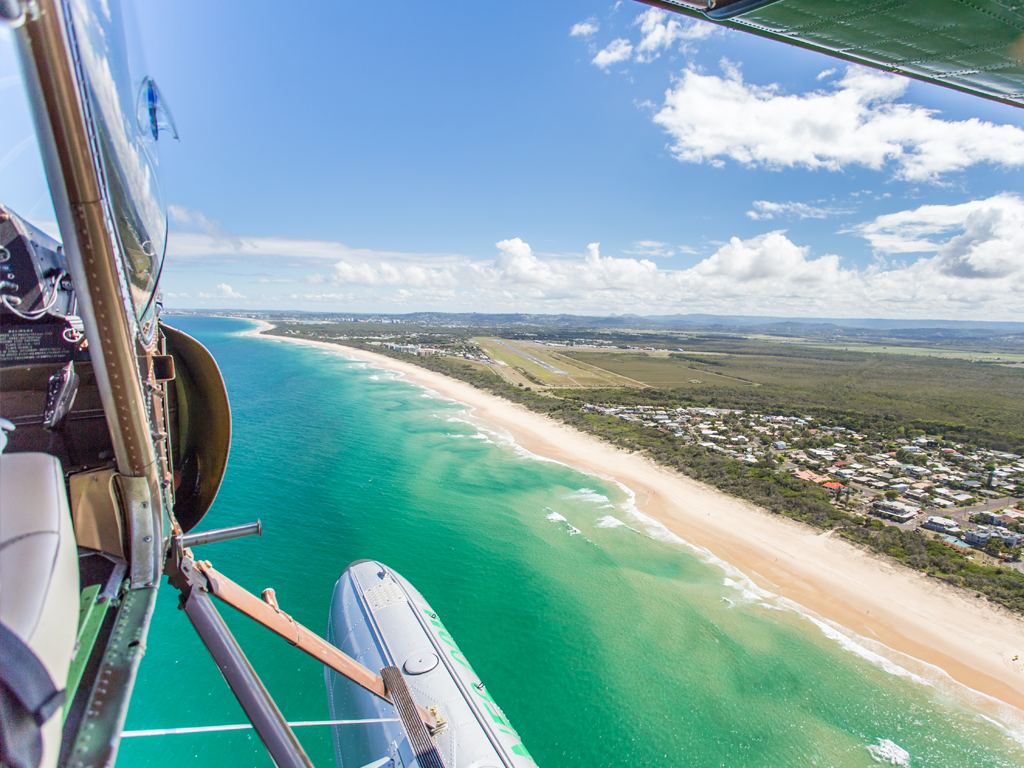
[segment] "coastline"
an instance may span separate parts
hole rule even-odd
[[[663,467],[465,383],[409,363],[351,347],[280,336],[260,336],[265,339],[305,344],[349,355],[402,374],[417,383],[471,408],[472,416],[507,431],[524,450],[616,482],[633,491],[638,512],[664,526],[671,533],[739,570],[756,586],[795,604],[805,613],[848,631],[858,643],[879,646],[871,649],[943,689],[940,670],[957,683],[984,696],[971,697],[971,706],[1018,726],[1024,723],[1024,662],[1012,658],[1024,655],[1024,619],[959,590],[802,524],[775,515]],[[243,334],[257,337],[274,326],[259,320],[260,326]]]

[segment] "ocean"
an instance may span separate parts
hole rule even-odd
[[[877,764],[943,768],[1024,765],[1024,725],[1010,709],[998,721],[981,713],[982,701],[935,670],[900,659],[755,588],[739,573],[636,513],[628,488],[526,453],[504,435],[475,422],[464,407],[341,353],[240,335],[253,324],[233,319],[171,317],[168,322],[204,342],[222,367],[232,405],[233,437],[227,476],[202,529],[262,520],[264,536],[204,546],[196,553],[254,593],[273,586],[282,609],[322,634],[334,582],[350,561],[377,558],[407,577],[431,603],[542,768],[684,766],[719,768],[806,766],[866,768]],[[125,729],[134,730],[243,723],[246,719],[164,580]],[[296,721],[328,719],[322,666],[222,604],[221,611],[288,720]],[[271,761],[253,731],[124,738],[118,762],[132,766],[271,766]],[[296,731],[315,766],[333,765],[330,728],[312,725]]]

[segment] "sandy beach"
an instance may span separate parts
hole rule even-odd
[[[737,568],[759,587],[799,605],[808,613],[847,630],[862,645],[954,694],[968,695],[973,706],[1019,726],[1024,725],[1024,661],[1012,659],[1024,655],[1024,619],[984,600],[886,560],[823,532],[777,516],[559,423],[462,382],[389,357],[337,345],[277,337],[265,338],[323,347],[372,362],[472,408],[473,416],[510,433],[519,445],[531,452],[622,483],[635,493],[638,511],[662,523],[669,531]],[[982,695],[972,696],[947,678]],[[264,323],[252,335],[272,327]]]

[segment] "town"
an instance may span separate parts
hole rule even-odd
[[[667,408],[652,406],[619,407],[586,403],[582,410],[658,429],[668,438],[683,440],[726,457],[752,465],[763,464],[767,458],[793,477],[820,485],[831,493],[835,504],[893,521],[904,529],[926,530],[954,547],[979,549],[991,555],[1019,561],[1024,543],[1024,459],[1016,454],[952,445],[926,435],[890,440],[878,435],[864,434],[842,427],[819,424],[813,416],[783,416],[714,408]]]

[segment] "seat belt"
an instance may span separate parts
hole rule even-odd
[[[42,759],[42,744],[41,727],[65,703],[66,691],[57,689],[42,662],[20,637],[5,625],[0,624],[0,701],[0,743],[0,755],[4,764],[17,768],[36,768]]]

